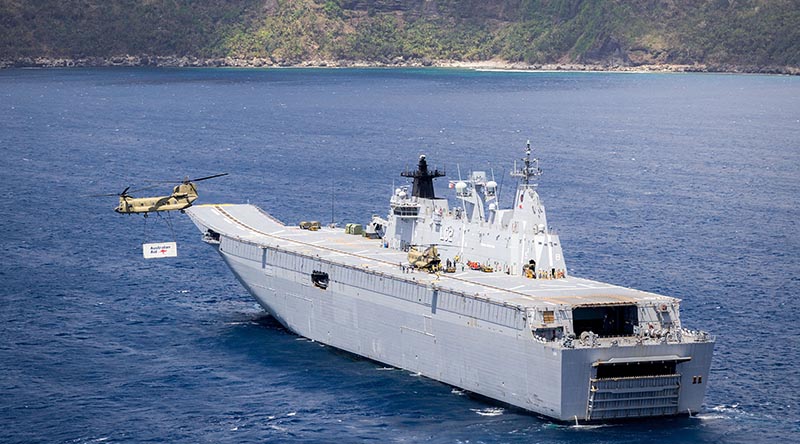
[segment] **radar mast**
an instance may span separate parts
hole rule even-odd
[[[533,181],[543,173],[539,166],[539,158],[531,158],[531,154],[532,150],[530,140],[528,140],[526,147],[526,157],[522,159],[523,164],[523,168],[519,169],[518,168],[515,160],[514,169],[510,175],[513,177],[517,177],[522,178],[522,186],[535,188],[538,184]]]

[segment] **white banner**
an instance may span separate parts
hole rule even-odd
[[[164,242],[162,243],[149,243],[143,244],[143,255],[145,259],[172,257],[177,257],[177,246],[175,242]]]

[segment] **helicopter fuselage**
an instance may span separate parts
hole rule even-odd
[[[164,196],[136,198],[128,195],[123,195],[119,197],[119,204],[113,211],[124,214],[182,210],[191,206],[198,197],[196,186],[192,183],[184,183],[175,187],[172,195]]]
[[[119,213],[123,214],[134,213],[144,213],[160,211],[168,211],[181,210],[191,206],[197,196],[174,197],[170,196],[139,198],[127,197],[120,197],[119,205],[113,210]]]

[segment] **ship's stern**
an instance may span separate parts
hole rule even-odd
[[[656,344],[646,344],[636,341],[631,344],[621,344],[619,339],[611,340],[599,340],[588,346],[579,345],[562,350],[562,394],[560,419],[566,421],[608,421],[687,414],[691,415],[699,411],[705,394],[713,351],[714,342],[704,334],[698,334],[679,344],[660,343]]]

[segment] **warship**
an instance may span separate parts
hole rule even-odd
[[[435,195],[433,179],[445,176],[444,171],[428,167],[426,156],[420,156],[416,169],[400,173],[413,184],[393,190],[387,217],[373,216],[367,225],[348,224],[344,229],[309,221],[290,227],[254,205],[199,205],[186,210],[207,243],[214,247],[241,283],[270,315],[293,333],[398,368],[404,369],[488,398],[561,421],[601,422],[637,418],[693,414],[702,408],[715,339],[706,332],[686,329],[680,321],[680,299],[572,276],[565,263],[559,236],[547,223],[545,208],[537,190],[541,170],[528,142],[525,156],[511,173],[518,181],[512,208],[499,208],[498,185],[485,171],[473,171],[467,179],[449,181],[454,204]]]

